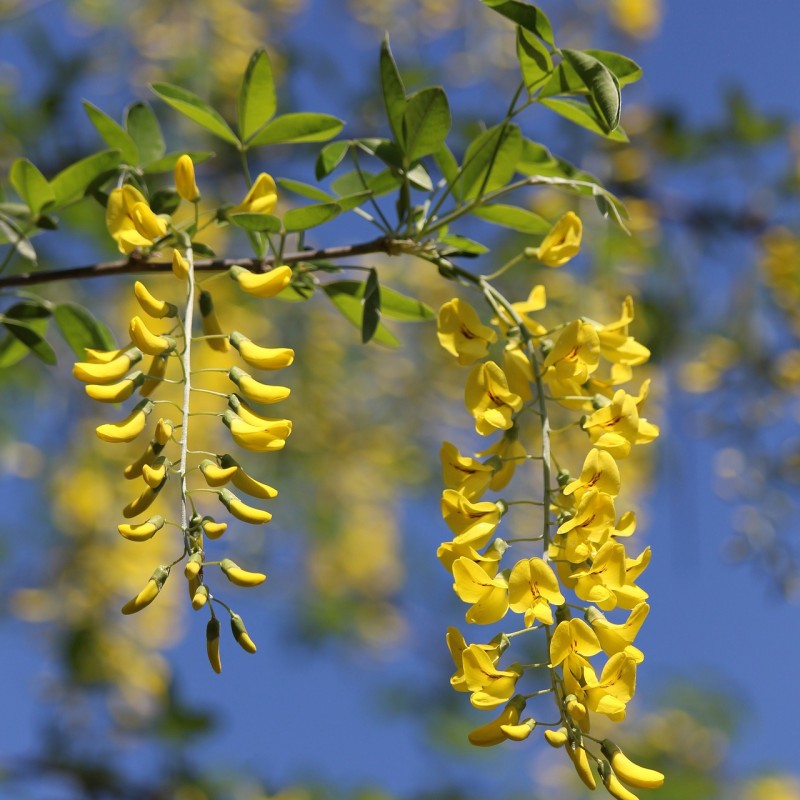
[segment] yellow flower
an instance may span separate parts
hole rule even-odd
[[[437,322],[437,336],[442,347],[458,359],[459,364],[468,365],[487,355],[489,345],[496,341],[497,335],[493,329],[481,323],[476,311],[470,304],[455,297],[442,306],[439,312]]]
[[[260,173],[241,203],[230,209],[230,213],[247,213],[270,214],[274,209],[277,202],[277,187],[272,177],[266,173]]]
[[[128,254],[138,247],[151,247],[154,241],[168,233],[164,220],[152,211],[143,195],[133,186],[127,184],[110,192],[106,210],[106,223],[108,231],[117,243],[120,252]]]
[[[504,617],[508,609],[508,596],[507,581],[501,576],[490,578],[484,570],[474,562],[466,558],[460,557],[453,562],[452,569],[454,580],[454,590],[462,601],[473,604],[466,614],[467,622],[478,624],[489,624],[498,621]]]
[[[580,219],[573,211],[568,211],[554,224],[541,243],[534,251],[536,258],[545,265],[551,267],[559,267],[571,260],[580,250],[582,231],[582,224]]]
[[[456,490],[469,500],[479,499],[491,482],[494,470],[491,464],[484,464],[473,458],[461,455],[453,444],[445,441],[440,452],[443,480],[445,487]]]
[[[488,501],[472,503],[463,495],[452,489],[445,489],[442,496],[441,507],[444,520],[455,536],[455,541],[459,544],[465,544],[480,548],[486,545],[498,525],[501,514],[500,509],[496,503]]]
[[[507,379],[501,368],[493,360],[475,365],[467,378],[465,396],[465,405],[476,419],[476,432],[486,436],[497,430],[506,430],[512,427],[512,415],[522,408],[523,402],[520,396],[510,391]]]
[[[508,670],[498,670],[485,650],[480,646],[471,643],[462,653],[462,660],[466,687],[472,694],[470,699],[473,705],[479,708],[493,708],[509,700],[514,694],[516,683],[521,673],[512,668]]]
[[[178,194],[185,200],[189,202],[194,202],[200,198],[200,193],[196,184],[194,166],[191,157],[185,154],[179,157],[175,165],[174,172],[175,183]]]
[[[602,450],[592,449],[587,456],[584,462],[581,473],[579,478],[564,486],[562,493],[568,496],[574,494],[577,501],[587,492],[593,488],[612,497],[617,496],[620,490],[621,480],[618,466],[610,454]]]
[[[519,561],[512,569],[509,579],[509,606],[512,611],[524,614],[525,627],[530,627],[535,619],[547,625],[553,624],[553,614],[549,604],[560,605],[566,601],[559,589],[558,581],[552,569],[540,558],[532,558]]]
[[[635,694],[636,672],[636,663],[634,659],[624,652],[616,654],[610,658],[603,669],[599,680],[588,680],[585,689],[585,704],[590,710],[607,715],[613,721],[619,721],[625,718],[626,704]]]
[[[642,602],[633,607],[625,623],[614,624],[608,621],[604,614],[593,607],[589,607],[586,613],[587,620],[595,632],[604,652],[610,656],[624,651],[638,663],[644,660],[644,656],[640,650],[632,645],[649,612],[649,604]]]

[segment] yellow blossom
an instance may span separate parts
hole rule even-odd
[[[165,235],[167,230],[164,220],[153,213],[140,191],[128,183],[121,187],[113,189],[109,195],[106,210],[106,225],[109,232],[117,243],[120,252],[128,254],[139,247],[151,247],[155,240]]]
[[[274,209],[277,202],[277,188],[274,180],[268,173],[260,173],[241,203],[230,209],[230,213],[247,213],[270,214]]]
[[[474,366],[466,380],[465,405],[475,418],[477,432],[483,435],[487,435],[498,429],[505,430],[512,426],[512,415],[521,409],[523,402],[520,396],[510,391],[507,379],[501,368],[492,360]]]
[[[175,186],[180,197],[189,202],[194,202],[200,198],[200,193],[196,184],[194,166],[191,158],[188,154],[183,154],[177,159],[174,169]]]
[[[496,342],[497,334],[491,327],[482,324],[475,310],[469,303],[454,297],[440,308],[437,320],[437,336],[442,347],[458,359],[459,364],[468,365],[486,356],[490,344]]]
[[[538,260],[549,267],[560,267],[573,258],[580,250],[582,231],[582,223],[579,217],[572,211],[568,211],[554,224],[541,243],[533,252]]]
[[[530,627],[535,620],[548,625],[553,624],[553,614],[550,604],[560,605],[566,601],[559,589],[558,581],[552,569],[540,558],[519,560],[512,569],[508,584],[510,609],[518,613],[523,613],[525,626]]]

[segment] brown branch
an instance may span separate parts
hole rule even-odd
[[[74,280],[139,273],[166,272],[171,271],[171,261],[151,261],[133,256],[126,259],[64,269],[22,273],[0,278],[0,288],[26,286],[63,280]],[[281,260],[282,265],[330,259],[339,259],[379,252],[394,255],[402,251],[403,241],[387,237],[382,237],[369,241],[355,244],[286,253]],[[275,264],[275,257],[271,256],[262,259],[197,259],[194,263],[195,271],[221,271],[235,265],[243,266],[255,272],[264,272]]]

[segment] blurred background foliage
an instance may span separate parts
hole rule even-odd
[[[796,225],[800,169],[800,130],[795,121],[773,116],[739,90],[729,90],[718,122],[697,126],[683,107],[659,108],[634,86],[622,120],[631,144],[602,142],[550,119],[537,120],[537,137],[558,143],[558,153],[594,174],[625,201],[631,214],[629,238],[586,208],[586,253],[575,270],[548,273],[548,311],[613,320],[626,293],[635,294],[636,336],[652,350],[656,409],[647,414],[686,434],[707,436],[717,450],[713,487],[731,507],[727,555],[757,567],[764,582],[788,599],[800,592],[796,527],[800,440],[786,423],[800,420],[800,245]],[[41,651],[48,664],[37,748],[0,765],[4,796],[202,800],[389,798],[389,792],[313,781],[280,786],[262,769],[224,771],[191,756],[197,742],[226,736],[219,710],[185,699],[181,675],[207,669],[173,654],[182,637],[199,641],[203,631],[188,617],[186,600],[168,585],[154,614],[121,620],[116,610],[160,557],[158,538],[134,547],[114,534],[119,508],[130,499],[117,477],[123,463],[96,442],[90,406],[69,375],[70,355],[62,346],[55,369],[28,359],[0,372],[4,397],[0,449],[4,500],[15,508],[2,527],[5,609],[44,634]],[[291,371],[295,432],[280,462],[280,496],[269,536],[232,536],[233,556],[269,565],[272,622],[287,661],[348,653],[390,664],[414,641],[443,638],[434,604],[455,609],[433,556],[441,520],[425,517],[440,494],[438,453],[442,438],[467,437],[470,424],[461,406],[462,374],[435,345],[431,324],[394,325],[402,350],[360,345],[355,331],[316,296],[307,310],[280,303],[267,320],[258,306],[237,298],[236,326],[255,340],[294,347],[299,355]],[[10,46],[0,59],[0,176],[22,154],[51,176],[99,144],[79,105],[85,97],[116,118],[157,79],[182,84],[231,115],[243,67],[256,47],[267,46],[280,80],[281,111],[319,110],[347,119],[346,135],[379,135],[384,131],[376,80],[378,39],[386,28],[409,85],[432,79],[453,90],[454,132],[465,143],[479,120],[492,125],[517,79],[512,27],[469,0],[350,0],[346,4],[305,0],[160,1],[0,2],[0,35]],[[766,773],[733,780],[725,752],[744,724],[728,694],[679,678],[630,722],[620,743],[633,757],[669,774],[663,797],[798,800],[800,785],[790,776]],[[465,764],[468,709],[446,690],[447,655],[442,646],[412,686],[387,668],[384,709],[389,721],[410,714],[437,758]],[[664,10],[659,0],[571,0],[547,9],[564,45],[616,49],[635,58],[658,33]],[[59,233],[36,239],[41,264],[51,269],[107,259],[114,253],[97,206],[86,201],[67,210]],[[154,102],[171,149],[217,149],[217,156],[197,167],[204,195],[241,196],[234,156]],[[134,302],[127,280],[47,285],[44,297],[78,300],[99,314],[119,338]],[[437,307],[452,294],[430,265],[374,257],[384,282]],[[536,746],[528,758],[529,797],[577,797],[568,763]],[[316,147],[270,149],[261,166],[277,176],[310,180]],[[524,237],[476,227],[475,238],[491,242],[496,265],[520,250]],[[316,246],[370,239],[370,230],[356,222],[314,232]],[[145,772],[132,769],[114,746],[119,737],[147,743],[155,754]],[[456,780],[420,786],[414,797],[478,797]],[[572,203],[550,190],[531,195],[534,210],[552,219]],[[509,296],[524,300],[537,274],[526,266],[509,275]],[[337,45],[337,34],[354,27],[373,47],[345,56]],[[247,254],[246,242],[232,237],[207,242],[225,255]],[[654,465],[640,463],[637,486],[625,488],[645,498]],[[251,620],[265,612],[251,596],[244,605]],[[492,794],[513,798],[516,790],[498,783]],[[326,30],[308,23],[311,13],[326,21]]]

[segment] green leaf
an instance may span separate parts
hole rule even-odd
[[[332,183],[331,187],[337,195],[348,196],[358,194],[366,189],[371,191],[375,197],[392,191],[400,185],[401,180],[392,170],[387,169],[377,173],[373,173],[366,170],[348,172],[343,174]]]
[[[139,163],[145,167],[163,157],[166,149],[160,125],[154,111],[146,102],[136,102],[127,107],[125,118],[125,124],[128,133],[136,145],[139,156]]]
[[[440,249],[441,254],[449,256],[454,255],[476,256],[489,252],[489,248],[479,242],[457,234],[447,234],[439,237],[439,242],[446,246]]]
[[[418,163],[406,171],[406,175],[411,184],[417,188],[427,192],[433,192],[433,182],[427,170],[422,163]]]
[[[285,213],[283,220],[285,230],[291,232],[310,229],[330,220],[337,216],[341,213],[341,207],[335,203],[322,203],[324,204],[313,205],[291,209]]]
[[[61,207],[80,200],[95,183],[105,178],[117,168],[121,160],[119,152],[115,150],[106,150],[89,156],[69,166],[56,175],[50,183],[55,196],[56,206]]]
[[[384,317],[408,322],[425,321],[435,318],[435,312],[427,304],[385,286],[381,286],[381,310]]]
[[[541,100],[541,104],[576,124],[613,141],[622,142],[628,142],[628,137],[620,126],[609,132],[605,131],[599,119],[596,111],[589,105],[576,100],[568,99],[546,98]]]
[[[377,272],[375,268],[371,268],[364,286],[363,307],[361,329],[362,343],[366,344],[374,335],[380,323],[381,311],[381,291]]]
[[[32,162],[23,158],[17,158],[11,166],[9,176],[12,185],[17,193],[26,203],[34,216],[38,216],[44,207],[53,203],[55,199],[54,191],[45,177]]]
[[[483,3],[498,13],[513,21],[528,31],[534,34],[552,46],[555,46],[551,24],[545,14],[538,7],[515,0],[482,0]]]
[[[56,305],[53,314],[56,324],[65,340],[79,359],[86,359],[85,348],[111,350],[116,346],[113,336],[107,327],[95,318],[89,310],[75,303],[64,303]]]
[[[282,178],[278,178],[276,183],[289,191],[304,197],[322,202],[334,201],[337,200],[333,196],[316,186],[292,179]]]
[[[193,252],[196,257],[207,258],[216,258],[216,252],[208,245],[197,241],[193,241],[192,246]]]
[[[20,320],[42,338],[47,329],[50,313],[46,307],[37,303],[27,301],[16,304],[5,311],[4,316]],[[31,349],[18,338],[10,333],[0,342],[0,368],[11,367],[27,356]]]
[[[538,38],[532,35],[523,28],[517,27],[517,55],[524,83],[530,93],[553,72],[554,67],[550,53]]]
[[[383,99],[388,121],[396,142],[402,146],[404,145],[403,130],[403,119],[406,109],[406,93],[404,85],[389,45],[389,38],[387,33],[382,41],[380,53],[380,76]]]
[[[452,186],[458,173],[458,162],[446,144],[443,144],[433,155],[435,162],[443,176],[449,185]]]
[[[563,49],[562,54],[589,90],[589,95],[593,105],[599,114],[599,120],[606,134],[612,131],[619,125],[621,106],[620,88],[616,78],[610,70],[596,58],[582,51],[567,49]]]
[[[335,198],[335,201],[342,211],[347,211],[363,204],[368,199],[374,195],[373,190],[363,190],[365,191],[358,192],[348,195],[340,196]]]
[[[317,180],[321,180],[335,170],[344,158],[350,146],[350,141],[343,140],[330,143],[321,149],[316,161],[315,168],[315,176]]]
[[[150,195],[149,204],[152,211],[156,214],[164,214],[171,215],[180,205],[181,201],[181,197],[174,189],[163,188],[157,190]]]
[[[364,282],[346,280],[328,283],[322,287],[326,295],[345,318],[361,331],[362,325],[364,307],[362,300],[365,288]],[[400,347],[400,341],[379,321],[371,340],[377,343],[392,348]]]
[[[274,119],[263,128],[248,142],[248,146],[257,146],[282,143],[297,143],[323,141],[333,138],[340,132],[344,124],[342,120],[327,114],[301,112],[282,115]]]
[[[522,150],[522,136],[518,126],[512,124],[495,126],[478,135],[469,145],[465,155],[461,176],[455,185],[456,195],[463,199],[470,199],[476,197],[483,186],[484,193],[500,188],[508,183],[514,175]]]
[[[256,232],[264,232],[277,233],[281,231],[282,227],[282,222],[280,218],[269,214],[249,213],[238,213],[234,214],[230,214],[226,217],[232,224],[244,230]]]
[[[402,122],[404,137],[404,149],[408,159],[412,161],[435,152],[445,142],[451,123],[449,104],[444,90],[439,87],[429,87],[413,94],[408,99]]]
[[[185,116],[223,140],[237,147],[240,143],[238,138],[220,113],[194,93],[172,84],[159,82],[151,85],[151,89],[163,100]]]
[[[587,49],[584,52],[598,60],[608,68],[616,78],[621,87],[637,81],[642,77],[643,72],[641,67],[633,60],[615,52]]]
[[[55,365],[57,361],[55,352],[33,325],[6,317],[1,321],[9,333],[43,362],[50,365]]]
[[[116,149],[120,151],[122,161],[130,165],[139,165],[139,151],[135,142],[129,133],[111,117],[88,101],[84,100],[83,105],[85,111],[91,122],[109,148]]]
[[[11,244],[21,257],[33,263],[37,263],[37,257],[34,249],[28,238],[24,235],[18,225],[12,220],[8,218],[0,218],[0,241],[4,240]]]
[[[505,204],[498,203],[481,206],[473,211],[473,215],[492,223],[524,233],[533,235],[546,234],[550,229],[551,223],[537,214],[527,209]]]
[[[214,151],[182,151],[168,154],[149,163],[144,169],[144,174],[159,174],[172,172],[178,159],[184,154],[189,155],[195,165],[206,161],[214,156]]]
[[[238,124],[241,141],[246,142],[274,116],[277,106],[275,86],[270,59],[266,51],[260,48],[253,53],[244,74],[238,101]]]

